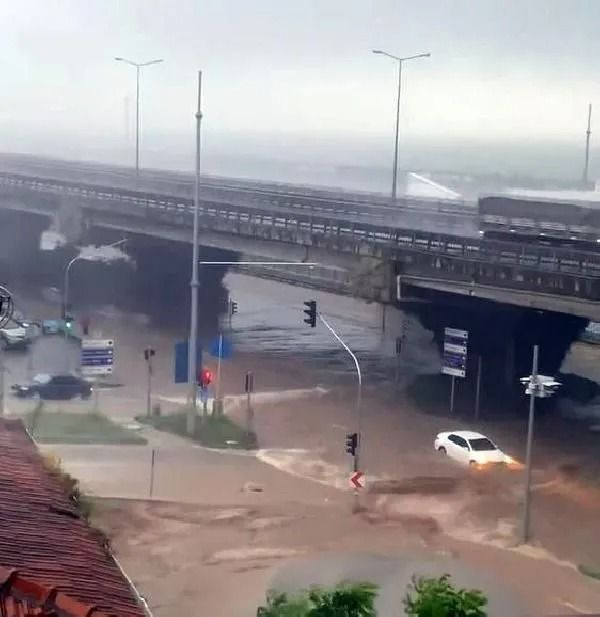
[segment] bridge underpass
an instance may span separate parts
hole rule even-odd
[[[560,339],[557,350],[548,356],[550,365],[557,365],[586,319],[598,315],[600,262],[598,254],[505,242],[497,242],[383,225],[377,222],[365,222],[364,218],[324,215],[321,209],[315,213],[269,209],[204,201],[201,205],[201,243],[216,250],[276,259],[313,260],[347,274],[355,295],[380,302],[397,302],[395,273],[400,275],[401,289],[410,289],[414,295],[425,292],[430,307],[438,307],[437,313],[420,309],[424,320],[437,333],[447,325],[468,329],[480,312],[482,323],[489,322],[489,314],[500,311],[504,325],[498,338],[501,349],[493,344],[489,353],[504,360],[488,362],[494,383],[514,384],[527,353],[509,342],[519,335],[518,323],[532,323],[529,314],[546,315],[536,327],[542,346],[549,340]],[[154,237],[157,243],[175,241],[188,251],[191,238],[191,210],[189,200],[131,190],[126,191],[4,175],[0,179],[0,202],[4,208],[28,211],[54,218],[63,209],[76,208],[82,212],[83,227],[90,238],[102,233],[128,233],[138,237]],[[455,304],[460,297],[460,308],[451,313],[447,309],[448,304]],[[567,334],[564,338],[556,337],[552,331],[557,328]]]

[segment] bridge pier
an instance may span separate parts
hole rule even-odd
[[[530,373],[531,351],[534,344],[540,345],[539,373],[553,375],[560,371],[563,360],[572,344],[586,325],[588,320],[572,315],[513,306],[466,296],[461,296],[420,289],[406,290],[402,308],[416,315],[423,326],[432,332],[441,357],[444,340],[444,328],[449,327],[463,329],[469,331],[468,348],[467,377],[460,385],[466,412],[472,413],[475,398],[478,355],[482,356],[483,366],[482,393],[482,416],[488,411],[515,411],[523,390],[518,379]],[[407,302],[407,293],[411,302]]]

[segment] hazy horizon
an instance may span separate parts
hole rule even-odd
[[[241,175],[256,174],[257,161],[263,161],[262,175],[285,174],[278,166],[389,168],[392,160],[397,66],[391,59],[371,54],[374,47],[404,56],[431,51],[431,56],[404,64],[400,140],[400,166],[409,169],[452,169],[458,172],[519,174],[579,179],[582,169],[587,106],[600,100],[596,63],[600,52],[600,3],[589,0],[478,0],[430,0],[421,3],[410,0],[299,0],[292,5],[274,0],[204,0],[201,4],[192,0],[90,0],[84,4],[76,0],[25,0],[0,7],[5,30],[0,42],[4,100],[0,107],[0,149],[126,164],[132,160],[136,70],[113,59],[116,55],[139,61],[163,58],[165,62],[141,70],[142,165],[192,170],[197,70],[203,70],[203,166],[208,173]],[[591,176],[600,175],[594,148]]]

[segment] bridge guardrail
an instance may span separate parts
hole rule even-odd
[[[360,246],[370,246],[375,252],[393,258],[395,251],[411,251],[497,264],[522,267],[542,272],[562,272],[592,278],[600,278],[600,254],[563,248],[552,248],[520,243],[461,237],[381,225],[367,222],[302,212],[278,211],[256,206],[241,206],[211,201],[201,201],[200,212],[202,226],[217,232],[234,233],[267,239],[317,245],[322,237],[337,241],[337,250],[360,252]],[[137,217],[169,219],[176,224],[191,224],[193,208],[192,200],[163,195],[74,183],[43,180],[0,172],[0,185],[14,189],[72,195],[95,200],[97,208],[103,202],[121,202],[124,206],[117,214],[130,213]]]
[[[258,183],[254,186],[246,185],[239,181],[226,179],[216,180],[202,179],[202,190],[206,198],[226,200],[245,205],[269,205],[274,208],[296,209],[309,211],[358,216],[394,216],[403,211],[410,211],[451,214],[455,216],[473,217],[476,213],[475,205],[459,200],[434,200],[416,197],[399,198],[395,203],[383,196],[364,197],[348,193],[320,190],[302,187],[302,191],[274,183]],[[95,169],[87,165],[80,168],[74,165],[63,164],[39,171],[39,179],[84,183],[90,185],[108,185],[125,189],[150,191],[180,197],[192,198],[194,185],[192,180],[170,178],[164,172],[162,177],[151,177],[143,174],[138,178],[124,171]],[[9,168],[6,173],[31,177],[34,175],[10,170],[10,160],[5,163]],[[29,162],[34,169],[41,165]]]

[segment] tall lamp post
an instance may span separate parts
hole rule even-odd
[[[122,57],[115,57],[115,61],[123,62],[131,66],[135,67],[136,71],[136,163],[135,161],[136,176],[139,176],[139,155],[140,133],[140,70],[144,67],[163,62],[163,59],[157,59],[141,63],[135,62]]]
[[[375,54],[386,56],[394,60],[398,63],[398,80],[397,97],[396,120],[395,131],[394,154],[392,185],[391,197],[395,201],[397,194],[398,155],[399,151],[399,133],[400,111],[402,76],[402,66],[403,62],[419,58],[431,57],[431,53],[426,53],[405,57],[399,57],[382,50],[377,49],[371,51]]]
[[[197,365],[198,345],[198,294],[199,282],[198,278],[199,232],[199,204],[201,157],[201,126],[202,116],[201,105],[202,83],[202,71],[198,71],[197,111],[195,115],[196,121],[196,141],[194,197],[192,251],[192,269],[190,285],[190,331],[188,343],[188,365],[189,403],[186,425],[187,435],[193,435],[195,431],[195,426],[197,411],[197,383],[198,369]]]

